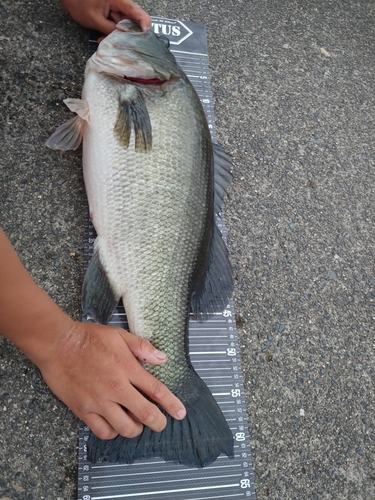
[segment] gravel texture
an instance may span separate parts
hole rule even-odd
[[[232,156],[234,177],[226,210],[228,240],[235,276],[235,299],[258,499],[375,499],[374,329],[375,325],[374,209],[375,197],[375,3],[366,0],[330,2],[308,0],[272,1],[146,0],[140,4],[152,14],[206,24],[219,141]],[[0,38],[0,184],[2,225],[33,278],[74,318],[80,317],[84,194],[79,151],[66,153],[49,151],[43,144],[55,127],[71,116],[61,99],[80,96],[87,46],[87,32],[66,15],[55,0],[19,2],[0,0],[1,33]],[[33,365],[10,343],[0,339],[0,499],[75,499],[77,419],[51,394]]]

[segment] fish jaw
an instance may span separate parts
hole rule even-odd
[[[86,68],[94,71],[124,78],[128,77],[133,79],[166,81],[173,77],[181,77],[182,73],[177,64],[174,57],[168,49],[164,42],[160,40],[156,34],[150,30],[145,32],[141,31],[138,25],[128,20],[123,20],[118,24],[113,32],[101,41],[96,52],[88,61]]]

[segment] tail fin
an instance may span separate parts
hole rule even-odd
[[[220,454],[224,453],[229,457],[234,457],[233,442],[233,436],[223,415],[214,398],[205,384],[199,377],[193,369],[190,370],[189,383],[193,385],[190,392],[188,387],[184,387],[183,393],[194,394],[193,398],[187,401],[176,393],[185,404],[187,411],[187,416],[181,421],[174,419],[162,409],[160,410],[167,416],[167,426],[160,434],[145,427],[141,435],[130,439],[119,436],[111,440],[101,440],[91,433],[88,443],[88,457],[90,461],[95,462],[99,460],[121,463],[132,463],[137,460],[146,459],[157,456],[169,461],[177,462],[192,467],[204,467],[215,461]]]

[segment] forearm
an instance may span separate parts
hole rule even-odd
[[[32,279],[23,266],[3,231],[0,229],[0,333],[10,340],[22,350],[37,366],[58,350],[58,345],[71,326],[73,322]]]

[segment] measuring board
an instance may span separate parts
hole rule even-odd
[[[235,457],[230,459],[223,454],[211,465],[202,469],[192,468],[154,458],[132,464],[116,464],[105,462],[93,464],[87,461],[87,442],[90,432],[88,427],[81,421],[79,435],[78,491],[78,500],[142,499],[165,500],[256,499],[252,466],[246,412],[233,305],[229,303],[223,312],[202,323],[190,319],[189,328],[189,354],[194,368],[210,389],[223,413],[233,433]],[[167,35],[171,43],[170,49],[178,63],[185,72],[199,95],[207,118],[213,141],[216,137],[207,50],[206,26],[188,22],[153,17],[153,28],[156,33]],[[92,254],[95,232],[87,212],[85,226],[84,263],[86,269]],[[127,328],[125,309],[120,304],[109,324]],[[224,219],[217,217],[217,224],[225,237]],[[95,40],[90,40],[89,48],[92,54],[98,45]]]

